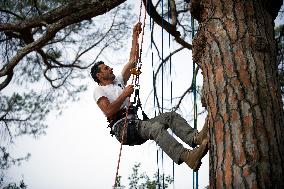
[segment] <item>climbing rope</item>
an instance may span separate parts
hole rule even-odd
[[[136,57],[136,61],[138,59],[137,65],[131,71],[133,77],[132,80],[132,85],[133,83],[138,90],[140,86],[139,81],[139,77],[142,72],[141,73],[142,65],[142,53],[144,38],[145,29],[146,13],[146,8],[145,8],[143,24],[142,29],[141,43],[140,44],[138,57]],[[142,0],[141,0],[140,7],[139,18],[139,22],[141,22],[142,12]]]
[[[196,104],[197,96],[196,83],[196,79],[197,73],[195,72],[196,66],[196,64],[193,60],[193,81],[192,79],[193,85],[193,89],[194,105],[193,104],[194,112],[194,129],[197,129],[197,102]],[[196,172],[193,171],[193,189],[198,189],[198,171]],[[191,17],[191,21],[192,35],[192,40],[193,40],[195,33],[194,19],[195,18]]]
[[[151,35],[151,41],[150,45],[151,53],[151,59],[152,73],[152,77],[154,93],[153,103],[154,109],[154,114],[155,118],[157,116],[156,105],[156,99],[155,97],[156,93],[155,78],[154,63],[154,59],[153,46],[154,42],[153,37],[153,32],[154,28],[151,26],[154,26],[154,23],[152,18],[150,17],[149,21],[150,23],[150,27],[149,27]],[[160,177],[159,160],[159,149],[157,144],[156,156],[157,172],[157,178],[158,188],[160,188]],[[149,6],[149,14],[151,14],[151,10]]]
[[[113,188],[115,188],[117,184],[117,180],[118,176],[119,167],[121,159],[122,147],[124,139],[125,130],[127,122],[128,112],[130,105],[130,97],[128,101],[128,106],[126,110],[126,112],[124,124],[122,132],[122,136],[121,143],[120,147],[118,160],[116,172],[114,184]]]
[[[173,90],[172,73],[172,57],[171,55],[169,60],[170,64],[170,102],[172,108],[173,106]],[[173,189],[175,188],[175,164],[173,160],[172,163],[172,167],[173,183]],[[168,47],[171,52],[171,35],[172,34],[168,33]],[[168,23],[170,23],[170,5],[168,2]],[[173,130],[171,134],[173,135]]]
[[[139,60],[138,61],[137,65],[135,65],[135,69],[132,69],[131,71],[132,77],[133,75],[131,84],[133,85],[133,83],[138,91],[140,87],[139,80],[139,76],[141,73],[142,63],[141,59],[142,53],[142,49],[144,34],[145,23],[146,17],[146,7],[145,10],[142,30],[141,43],[139,54],[139,57],[134,57]],[[128,100],[128,105],[126,111],[125,119],[123,128],[122,133],[121,143],[119,152],[117,166],[115,178],[113,187],[114,189],[117,185],[118,174],[120,162],[121,160],[122,148],[124,141],[124,136],[126,128],[127,123],[127,119],[130,105],[130,97]],[[139,21],[137,22],[141,22],[142,6],[142,0],[141,0],[139,16]],[[139,49],[139,43],[138,45],[138,51]],[[140,104],[140,100],[138,96],[139,102]],[[134,55],[136,56],[136,54]]]
[[[164,110],[164,66],[163,62],[164,56],[164,0],[161,1],[162,6],[162,10],[160,11],[162,11],[161,16],[162,14],[162,24],[161,35],[162,41],[161,45],[162,51],[161,55],[162,63],[162,76],[161,81],[162,79],[161,83],[162,99],[162,109],[161,111],[163,114]],[[165,184],[164,171],[164,154],[163,149],[161,153],[162,163],[162,172],[163,170],[162,179],[162,183],[163,189],[165,188]]]

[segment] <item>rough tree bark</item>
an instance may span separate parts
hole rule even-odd
[[[210,188],[284,188],[284,114],[276,63],[276,47],[274,39],[274,20],[283,2],[282,0],[269,1],[261,0],[191,0],[190,12],[199,22],[199,30],[193,42],[193,52],[194,60],[202,67],[204,83],[204,93],[206,101],[210,126],[209,130],[210,140]]]

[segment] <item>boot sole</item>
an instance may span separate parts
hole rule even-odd
[[[207,145],[202,147],[201,146],[198,148],[203,148],[204,147],[204,149],[202,149],[202,153],[200,157],[199,158],[200,160],[194,163],[194,164],[192,168],[194,172],[197,172],[199,169],[202,163],[201,160],[207,153],[208,149],[208,144],[205,144]]]

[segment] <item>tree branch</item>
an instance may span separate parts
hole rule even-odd
[[[11,71],[7,74],[6,73],[6,77],[4,81],[0,83],[0,91],[6,87],[11,81],[13,77],[14,73],[13,75],[13,70]]]
[[[173,111],[176,111],[179,107],[184,97],[193,90],[193,86],[194,82],[193,82],[195,77],[197,74],[200,67],[198,66],[197,66],[194,72],[194,73],[190,87],[186,90],[180,98],[179,102],[177,104],[173,109]]]
[[[59,7],[51,11],[41,15],[17,23],[11,24],[0,24],[0,31],[11,30],[18,31],[27,28],[32,28],[36,27],[45,26],[55,23],[67,17],[71,17],[75,24],[80,21],[90,19],[96,16],[103,14],[107,12],[126,1],[127,0],[82,0],[80,1],[72,1],[64,6]],[[79,17],[72,17],[77,15]]]
[[[175,0],[169,0],[170,9],[171,15],[172,23],[176,28],[177,23],[177,19],[178,15],[177,14]]]
[[[154,21],[169,33],[173,36],[175,37],[179,37],[180,36],[180,32],[176,30],[176,27],[162,18],[156,10],[151,0],[143,0],[144,5],[146,9],[146,10],[150,17],[152,17]]]
[[[171,24],[162,18],[156,10],[151,0],[143,0],[143,2],[150,17],[152,17],[154,21],[169,33],[174,37],[177,42],[178,43],[184,47],[189,48],[187,49],[192,49],[192,45],[188,43],[181,38],[180,36],[180,32],[176,30],[176,26]]]
[[[4,12],[8,14],[10,14],[22,20],[24,19],[24,18],[17,14],[11,11],[0,8],[0,12]]]
[[[169,54],[164,60],[163,59],[156,71],[154,75],[153,82],[154,97],[156,100],[159,111],[160,113],[161,106],[160,108],[159,100],[157,94],[156,84],[157,76],[161,68],[170,58],[171,57],[175,54],[182,50],[183,48],[184,50],[184,47],[180,47],[182,48],[177,49]]]
[[[72,24],[80,22],[83,20],[92,18],[92,17],[100,15],[110,10],[126,0],[112,0],[114,1],[106,0],[102,1],[98,0],[89,1],[85,0],[83,1],[73,1],[65,6],[57,8],[56,10],[50,12],[38,17],[38,18],[30,20],[29,19],[21,23],[13,24],[0,24],[0,31],[4,29],[5,31],[5,27],[15,31],[22,31],[31,30],[30,27],[38,27],[44,22],[50,23],[55,22],[52,24],[47,26],[46,33],[35,41],[27,45],[18,52],[11,60],[7,65],[0,70],[0,78],[6,75],[14,69],[14,68],[23,57],[34,50],[42,48],[48,41],[52,40],[58,31]],[[0,85],[3,87],[7,86],[7,81]],[[0,88],[1,91],[4,88]]]

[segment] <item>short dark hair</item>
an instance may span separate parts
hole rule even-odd
[[[96,74],[100,72],[99,64],[100,65],[105,63],[103,61],[99,61],[97,62],[92,66],[91,70],[90,74],[91,72],[91,75],[95,82],[99,83],[100,82],[96,75]]]

